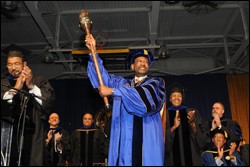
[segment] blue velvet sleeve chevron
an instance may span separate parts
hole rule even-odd
[[[118,89],[115,94],[115,95],[120,96],[122,97],[122,101],[124,106],[129,113],[139,116],[144,116],[153,114],[160,111],[162,107],[166,97],[165,96],[165,85],[163,80],[159,78],[149,78],[139,86],[133,87],[129,87],[127,86],[118,88]]]

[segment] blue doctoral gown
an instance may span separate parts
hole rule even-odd
[[[142,117],[142,138],[143,142],[142,155],[142,165],[147,166],[163,166],[164,162],[164,141],[163,132],[160,114],[160,110],[162,109],[166,96],[165,95],[165,85],[163,80],[159,78],[147,78],[138,86],[134,86],[134,81],[130,79],[126,79],[119,76],[117,77],[112,74],[108,74],[108,73],[102,64],[102,60],[96,55],[103,80],[104,85],[115,89],[114,94],[112,114],[112,118],[109,151],[108,162],[108,166],[132,166],[132,156],[133,148],[132,150],[134,116]],[[99,83],[94,65],[91,54],[88,64],[88,76],[94,88],[99,88]]]
[[[218,156],[218,152],[213,150],[208,150],[202,153],[201,158],[202,156],[203,166],[244,166],[244,165],[241,159],[240,154],[236,151],[235,150],[233,154],[236,158],[237,165],[231,162],[231,160],[227,160],[226,157],[226,155],[227,157],[230,150],[229,149],[224,151],[223,156],[221,160],[218,160],[220,164],[217,164],[216,161],[215,157]],[[221,165],[222,164],[224,165]]]

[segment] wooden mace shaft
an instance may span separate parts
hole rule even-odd
[[[91,52],[93,59],[95,67],[99,82],[100,86],[101,86],[105,85],[103,84],[103,80],[101,75],[100,70],[96,56],[96,53],[94,51],[93,45],[91,45]],[[109,102],[107,97],[103,97],[104,102],[106,107],[108,108],[110,107]],[[87,36],[88,35],[90,35],[90,33],[88,29],[86,31]]]

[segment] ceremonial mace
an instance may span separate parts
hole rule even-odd
[[[91,24],[92,24],[91,20],[89,19],[87,10],[82,10],[80,13],[79,17],[80,23],[80,28],[86,32],[86,35],[90,35]],[[91,52],[93,59],[95,67],[99,82],[100,86],[104,86],[103,81],[100,71],[97,60],[96,56],[96,52],[95,54],[94,49],[92,45],[91,46]],[[103,97],[105,105],[105,106],[108,110],[110,107],[110,103],[109,105],[108,99],[107,97]]]
[[[106,136],[105,132],[104,131],[105,125],[106,127],[107,122],[111,116],[111,107],[110,105],[107,97],[103,97],[104,103],[105,103],[105,107],[104,112],[102,109],[98,114],[97,112],[95,119],[97,127],[98,126],[101,128],[105,135]],[[88,18],[88,14],[87,10],[81,10],[80,14],[79,15],[79,24],[80,28],[86,32],[86,35],[90,35],[90,31],[92,23],[89,17]],[[96,57],[95,48],[94,49],[92,44],[91,47],[91,52],[93,59],[95,67],[99,82],[100,86],[104,86],[103,81],[100,71],[97,59]]]

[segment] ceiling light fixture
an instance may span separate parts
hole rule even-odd
[[[43,54],[42,58],[42,62],[45,63],[54,63],[55,59],[54,61],[54,57],[52,53],[47,51]]]
[[[158,58],[161,59],[168,59],[169,57],[169,51],[165,45],[162,45],[159,50],[158,53]]]

